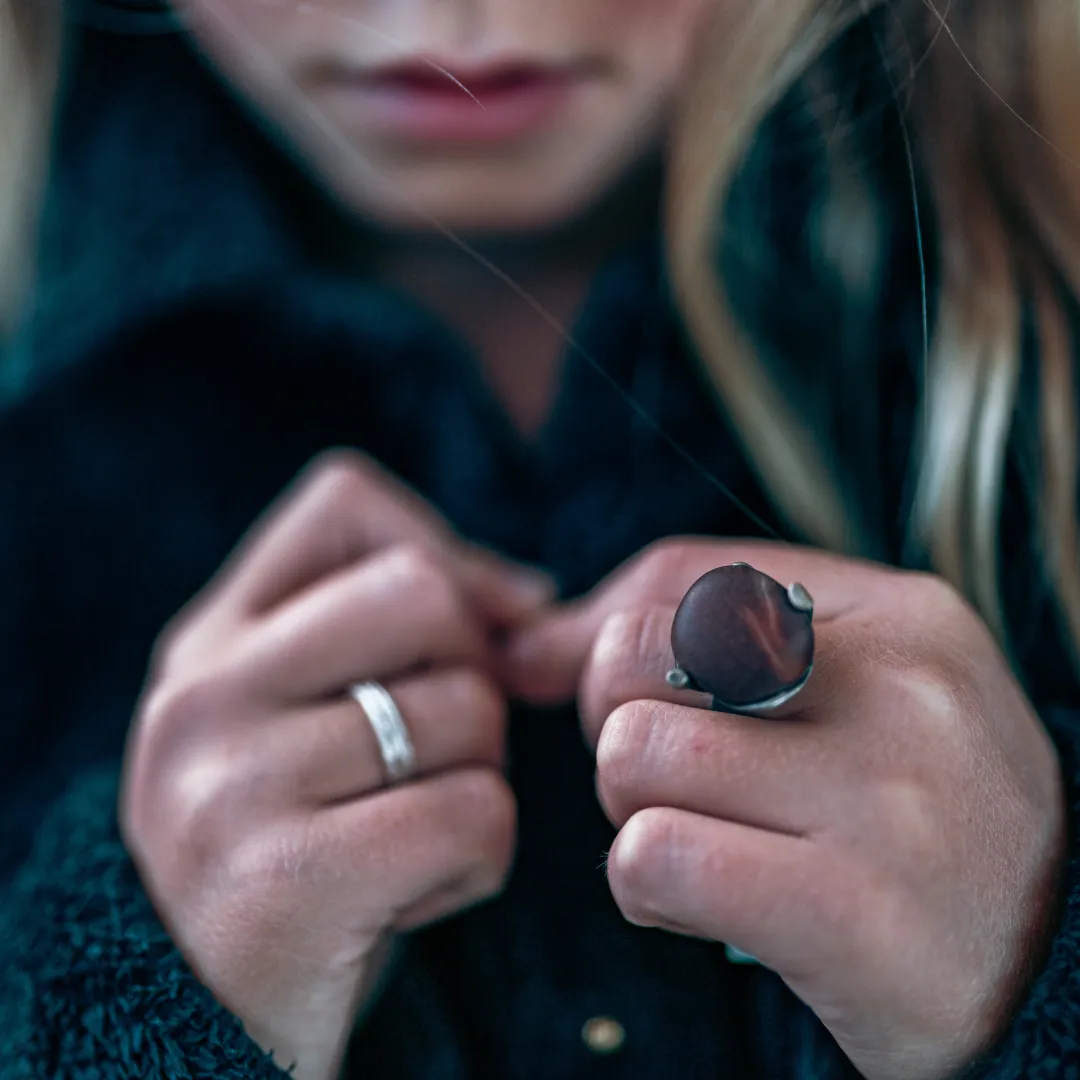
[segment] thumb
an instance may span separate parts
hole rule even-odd
[[[553,601],[557,594],[558,587],[553,577],[540,569],[515,562],[478,546],[469,544],[462,547],[452,555],[455,577],[470,603],[474,605],[482,619],[500,629],[514,626],[536,614]]]
[[[537,705],[555,705],[572,701],[577,695],[581,679],[595,641],[608,612],[594,602],[575,601],[546,609],[516,629],[496,655],[497,675],[507,695]]]

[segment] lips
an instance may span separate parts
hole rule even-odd
[[[426,64],[409,63],[379,70],[368,76],[366,81],[373,87],[427,94],[457,96],[471,94],[481,101],[487,96],[518,92],[564,80],[567,74],[554,68],[524,63],[505,64],[484,69],[469,70],[460,68],[456,71],[451,68],[433,63]]]
[[[368,131],[384,137],[415,142],[497,142],[521,137],[551,122],[584,75],[569,67],[525,61],[509,60],[481,66],[444,62],[437,58],[411,58],[405,62],[389,65],[348,78],[338,89],[346,91],[354,119]]]

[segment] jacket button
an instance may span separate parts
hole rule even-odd
[[[594,1053],[600,1055],[606,1055],[618,1052],[622,1047],[626,1038],[626,1032],[622,1025],[612,1017],[604,1016],[590,1018],[583,1026],[581,1034],[586,1046]]]

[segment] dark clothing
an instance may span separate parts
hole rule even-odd
[[[88,34],[72,64],[46,220],[39,288],[31,317],[4,357],[5,397],[0,413],[0,635],[0,732],[4,798],[0,842],[0,1078],[268,1078],[281,1075],[192,974],[160,925],[118,836],[115,813],[122,746],[155,633],[208,579],[253,519],[315,453],[336,445],[359,445],[430,498],[464,535],[555,571],[565,596],[578,595],[654,539],[670,534],[762,535],[733,497],[772,529],[778,525],[672,322],[656,250],[629,252],[601,275],[575,333],[607,374],[571,356],[554,414],[534,445],[515,434],[461,346],[413,304],[343,273],[309,243],[333,214],[176,40],[127,41]],[[353,1041],[349,1068],[370,1080],[837,1079],[855,1074],[817,1019],[767,970],[728,965],[720,946],[627,925],[613,903],[600,863],[615,834],[594,799],[593,765],[572,710],[518,711],[511,720],[511,779],[520,803],[519,851],[511,881],[500,899],[407,938],[385,990]],[[1080,878],[1073,858],[1067,870],[1067,902],[1052,953],[987,1077],[1080,1077]],[[1061,745],[1070,785],[1075,687],[1048,629],[1032,636],[1033,695]],[[899,478],[912,396],[903,335],[896,335],[895,418],[884,452]],[[629,1034],[622,1052],[599,1058],[582,1044],[581,1024],[600,1013],[617,1017]],[[680,450],[629,408],[611,383],[631,394]],[[887,496],[902,505],[897,478]]]

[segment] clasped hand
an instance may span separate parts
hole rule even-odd
[[[972,1061],[1001,1033],[1049,934],[1065,834],[1062,783],[1053,747],[985,628],[954,592],[935,578],[774,544],[692,539],[663,541],[638,555],[580,601],[559,605],[536,575],[458,539],[437,513],[368,458],[335,453],[311,466],[160,638],[128,743],[120,806],[122,832],[158,911],[196,974],[244,1023],[249,1034],[301,1080],[334,1079],[354,1020],[374,991],[392,937],[497,894],[513,860],[516,803],[504,775],[507,701],[577,702],[586,736],[597,749],[597,794],[618,832],[606,863],[612,892],[628,920],[732,944],[776,971],[817,1014],[869,1080],[939,1080]],[[667,686],[672,616],[687,588],[707,570],[742,559],[782,582],[803,581],[815,598],[816,661],[813,676],[779,721],[711,713],[702,697]],[[416,747],[417,775],[388,788],[373,734],[343,690],[360,679],[380,680],[396,700]]]
[[[1062,789],[1053,747],[982,621],[940,578],[776,544],[689,539],[664,541],[638,556],[583,600],[546,611],[515,637],[506,654],[506,683],[517,696],[548,703],[577,698],[586,735],[597,749],[597,794],[619,832],[607,861],[614,898],[629,921],[730,943],[775,970],[820,1017],[858,1068],[871,1080],[937,1080],[969,1064],[999,1036],[1046,943],[1064,840]],[[675,609],[690,584],[714,566],[744,560],[782,582],[801,581],[815,598],[816,662],[810,681],[776,721],[713,713],[706,697],[666,686],[664,675],[673,665],[669,636]]]

